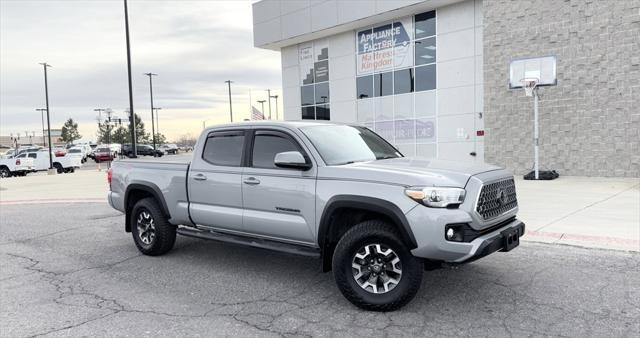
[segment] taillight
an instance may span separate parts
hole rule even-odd
[[[109,168],[107,171],[107,178],[109,186],[111,186],[112,180],[112,168]]]
[[[20,165],[21,163],[20,159],[17,159],[15,163],[16,165]]]

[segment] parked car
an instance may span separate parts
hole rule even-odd
[[[442,263],[461,264],[473,261],[497,251],[507,252],[518,246],[526,225],[515,217],[518,209],[513,175],[497,166],[418,158],[407,158],[385,140],[365,127],[332,123],[271,121],[264,123],[229,124],[205,129],[201,135],[190,162],[116,161],[108,173],[110,188],[108,199],[112,207],[125,213],[124,230],[131,233],[138,250],[146,255],[161,255],[172,249],[177,234],[318,257],[325,272],[332,269],[339,291],[354,304],[367,310],[388,311],[398,309],[410,301],[420,289],[424,270],[438,268]]]
[[[163,151],[167,154],[177,154],[178,150],[178,149],[177,145],[173,144],[164,144],[157,148]]]
[[[136,144],[136,151],[137,155],[145,156],[149,156],[160,157],[164,155],[163,151],[158,149],[154,151],[153,147],[149,145],[143,144]],[[130,144],[125,144],[122,149],[124,154],[129,158],[133,157],[133,152],[132,148]]]
[[[66,148],[63,146],[56,146],[52,148],[52,150],[54,153],[56,157],[58,157],[65,156],[67,152]]]
[[[49,169],[49,156],[53,157],[52,163],[58,174],[59,173],[71,173],[80,168],[82,164],[80,157],[67,155],[62,157],[56,157],[54,153],[49,153],[46,149],[41,151],[23,153],[17,156],[17,158],[32,158],[34,162],[32,171],[44,171]]]
[[[98,147],[94,152],[94,158],[96,163],[107,161],[112,161],[115,157],[110,147]]]
[[[30,158],[0,158],[0,178],[5,178],[13,176],[23,176],[32,171],[34,166],[34,160]]]
[[[87,156],[83,147],[72,147],[67,150],[67,156],[74,157],[76,157],[80,159],[81,163],[85,163],[87,159]]]

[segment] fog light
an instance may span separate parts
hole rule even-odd
[[[447,239],[451,240],[452,239],[453,239],[455,233],[453,229],[454,228],[449,228],[446,233]]]
[[[445,228],[445,239],[449,241],[462,242],[464,242],[464,224],[456,224],[452,225],[447,225]]]

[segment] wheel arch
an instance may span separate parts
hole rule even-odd
[[[341,235],[336,235],[344,232],[356,224],[368,219],[381,218],[387,221],[396,228],[403,242],[407,244],[411,250],[418,246],[410,226],[404,214],[399,207],[389,201],[373,197],[354,195],[338,195],[331,198],[326,204],[319,223],[318,234],[318,244],[321,250],[322,264],[322,270],[326,272],[331,270],[331,262],[334,249]],[[340,220],[348,221],[348,224],[340,223]]]
[[[168,207],[161,191],[158,186],[152,183],[132,183],[127,186],[124,199],[125,213],[125,229],[127,233],[131,231],[130,219],[131,220],[133,206],[140,200],[149,197],[154,198],[158,203],[164,215],[170,220],[171,216]]]

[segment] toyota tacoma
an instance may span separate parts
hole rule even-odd
[[[315,257],[319,258],[323,271],[332,271],[339,290],[352,304],[368,310],[392,311],[408,303],[418,292],[424,271],[446,264],[464,264],[498,251],[509,251],[518,245],[526,226],[515,217],[518,209],[514,179],[510,173],[496,166],[407,157],[374,132],[362,126],[322,122],[287,122],[260,121],[216,126],[203,130],[189,162],[120,160],[114,162],[108,173],[110,205],[125,214],[125,231],[131,232],[135,245],[145,255],[163,255],[173,248],[177,234]]]

